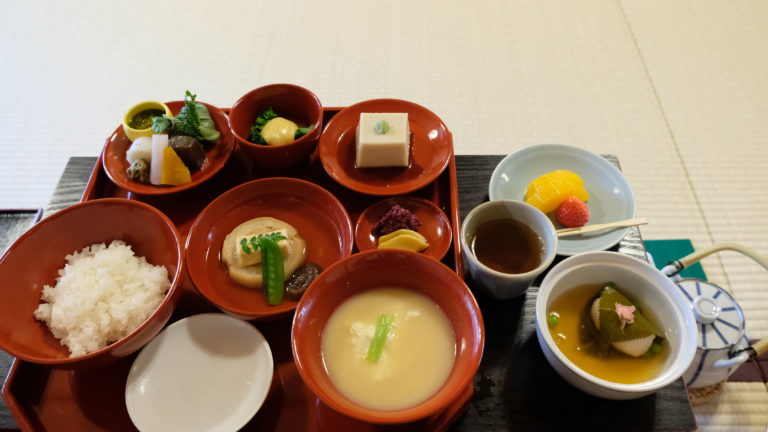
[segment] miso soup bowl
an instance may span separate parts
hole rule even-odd
[[[537,338],[547,360],[560,376],[577,388],[589,394],[606,399],[622,400],[639,398],[658,391],[681,377],[693,360],[696,351],[697,330],[692,310],[673,283],[662,273],[645,262],[614,252],[593,252],[573,256],[559,263],[551,269],[543,281],[537,297],[535,311]],[[557,298],[575,287],[591,284],[603,284],[610,281],[615,282],[626,296],[665,334],[670,352],[660,372],[649,381],[635,384],[616,383],[593,376],[575,365],[560,351],[551,334],[547,321],[548,310]]]
[[[484,343],[484,326],[480,310],[470,290],[454,271],[435,260],[413,252],[397,250],[371,250],[356,254],[336,263],[324,271],[310,286],[299,303],[293,322],[291,340],[294,359],[301,377],[313,393],[332,409],[351,418],[373,423],[408,423],[427,417],[444,409],[461,395],[471,384],[480,362]],[[335,388],[325,369],[321,347],[323,331],[330,316],[341,303],[355,294],[381,287],[398,287],[425,295],[437,304],[451,321],[456,339],[456,355],[453,368],[442,387],[428,399],[414,406],[404,409],[387,411],[368,408],[350,400]]]

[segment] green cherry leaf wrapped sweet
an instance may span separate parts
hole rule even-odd
[[[619,351],[627,355],[634,357],[642,356],[650,350],[655,339],[662,336],[651,322],[645,318],[633,303],[620,292],[615,284],[609,282],[602,290],[591,306],[590,313],[593,323],[603,338]]]

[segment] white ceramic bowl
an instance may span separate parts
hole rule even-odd
[[[612,252],[594,252],[577,255],[564,260],[551,269],[543,281],[538,294],[535,311],[537,338],[547,360],[562,377],[574,386],[585,392],[601,398],[621,400],[638,398],[653,393],[680,378],[692,361],[696,352],[697,330],[692,310],[671,281],[660,272],[646,263],[634,258]],[[547,323],[547,309],[558,297],[570,289],[588,284],[604,283],[610,281],[617,283],[625,295],[639,306],[652,322],[666,334],[671,352],[659,375],[649,381],[636,384],[621,384],[598,378],[579,368],[560,351],[550,333]]]
[[[526,191],[530,182],[543,174],[557,170],[569,170],[579,175],[584,181],[584,185],[591,198],[586,202],[590,210],[589,224],[607,223],[635,217],[636,205],[632,189],[620,171],[603,157],[588,151],[575,147],[556,144],[546,144],[527,147],[505,157],[494,170],[489,185],[489,200],[524,200]],[[561,238],[558,244],[558,254],[569,256],[579,253],[604,250],[613,246],[625,236],[629,228],[606,230]]]
[[[462,252],[473,280],[488,294],[499,299],[510,299],[524,294],[535,279],[550,266],[556,255],[558,239],[553,225],[546,215],[534,207],[521,201],[511,200],[498,200],[483,203],[471,210],[462,223],[461,232],[461,240]],[[521,222],[532,230],[541,239],[543,250],[543,255],[539,266],[525,273],[514,274],[501,272],[484,265],[474,254],[472,242],[478,228],[487,223],[496,220],[511,220]]]
[[[142,350],[134,362],[128,375],[125,392],[127,410],[135,426],[142,432],[161,431],[190,431],[227,432],[239,430],[254,416],[265,400],[272,382],[273,370],[273,359],[269,345],[262,334],[250,323],[222,314],[199,314],[179,320],[165,329]]]

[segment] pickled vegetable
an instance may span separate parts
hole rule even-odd
[[[191,182],[191,178],[189,170],[184,164],[181,159],[171,147],[166,147],[163,151],[163,158],[160,183],[166,185],[179,186]]]
[[[128,178],[133,181],[141,183],[149,183],[150,177],[150,164],[146,160],[142,159],[136,159],[128,168],[126,173]]]
[[[429,244],[425,238],[420,234],[414,231],[406,229],[401,229],[379,238],[378,243],[378,249],[401,249],[419,252],[429,247]]]

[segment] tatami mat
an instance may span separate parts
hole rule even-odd
[[[749,246],[768,257],[768,230],[764,221],[768,212],[768,197],[764,185],[768,163],[768,86],[766,82],[768,60],[768,3],[761,1],[731,3],[727,2],[668,1],[657,0],[646,2],[621,2],[635,36],[695,193],[713,242],[735,242]],[[721,259],[725,269],[726,282],[745,311],[751,338],[768,337],[768,271],[735,254],[725,253]]]
[[[718,398],[713,402],[693,407],[696,419],[701,431],[712,432],[764,432],[768,423],[768,393],[763,383],[752,383],[728,382],[724,387]]]
[[[749,246],[768,256],[768,230],[763,222],[768,211],[768,196],[763,185],[768,165],[768,74],[768,3],[760,1],[738,2],[660,1],[621,1],[622,6],[650,76],[702,214],[711,243],[734,242]],[[722,394],[710,403],[694,407],[699,427],[706,432],[764,431],[768,422],[768,393],[763,383],[727,383]],[[725,272],[711,279],[732,291],[745,313],[749,336],[755,338],[768,337],[768,271],[731,251],[703,261],[708,274],[721,263]],[[694,242],[697,249],[710,243]]]

